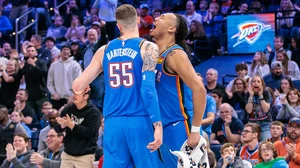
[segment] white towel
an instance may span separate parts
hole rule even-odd
[[[201,165],[202,167],[203,168],[210,168],[209,164],[207,151],[206,140],[201,136],[200,140],[197,146],[193,148],[192,148],[187,145],[187,141],[185,141],[180,150],[181,151],[172,151],[170,152],[179,158],[178,161],[177,168],[200,168]]]

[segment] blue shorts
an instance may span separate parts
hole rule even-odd
[[[151,153],[147,147],[148,143],[152,142],[154,141],[153,134],[153,127],[149,117],[147,116],[138,116],[136,117],[116,117],[106,118],[105,120],[104,143],[103,141],[104,149],[104,157],[103,168],[110,168],[114,167],[119,168],[146,168],[158,168],[159,160],[157,151]]]

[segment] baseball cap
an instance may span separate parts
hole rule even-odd
[[[78,45],[80,44],[76,41],[72,41],[71,40],[70,45],[75,45],[73,44]]]
[[[70,46],[68,45],[64,45],[61,47],[61,51],[65,48],[67,48],[71,50]]]
[[[271,68],[272,69],[279,67],[282,68],[283,67],[281,62],[279,61],[274,61],[273,63],[272,61]]]
[[[54,38],[50,36],[49,36],[45,38],[45,42],[48,40],[50,40],[54,42],[55,43],[56,42],[55,38]]]
[[[101,27],[101,26],[100,22],[96,21],[95,20],[92,24],[92,26],[95,25],[99,27]]]
[[[288,124],[291,125],[292,123],[296,123],[298,126],[299,128],[300,126],[300,119],[296,117],[290,119]]]
[[[142,4],[140,7],[141,9],[146,8],[149,10],[150,10],[150,7],[146,4]]]

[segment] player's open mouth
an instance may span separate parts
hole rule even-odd
[[[154,25],[153,24],[153,28],[149,31],[151,32],[157,27]]]

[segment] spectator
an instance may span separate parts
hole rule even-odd
[[[14,19],[21,17],[19,16],[25,16],[20,19],[19,21],[20,25],[20,30],[21,30],[27,25],[28,15],[25,15],[23,15],[27,12],[28,12],[28,6],[29,0],[23,0],[21,1],[15,0],[11,1],[12,7],[10,11],[9,19],[12,21],[16,20]],[[24,31],[22,32],[20,36],[20,41],[24,41],[26,36]]]
[[[147,4],[143,4],[140,7],[139,11],[138,9],[138,16],[140,16],[140,18],[139,33],[140,37],[141,37],[145,35],[148,35],[150,32],[151,27],[152,29],[153,22],[153,18],[149,15],[149,11],[150,9],[148,5]]]
[[[230,92],[226,91],[226,92],[228,96],[228,101],[229,103],[234,109],[238,115],[236,117],[242,120],[246,120],[245,105],[246,107],[246,99],[245,99],[247,91],[247,84],[243,79],[238,77],[238,78],[235,79],[233,83],[233,86]]]
[[[45,43],[46,49],[47,49],[51,52],[52,56],[52,61],[54,62],[58,60],[60,56],[60,51],[55,45],[56,40],[53,37],[49,36],[47,38],[46,36]]]
[[[60,117],[56,118],[58,123],[55,127],[56,132],[60,133],[65,131],[66,135],[64,141],[64,145],[65,149],[62,155],[61,167],[93,167],[94,155],[97,147],[98,131],[101,124],[101,115],[99,110],[91,104],[89,102],[90,87],[86,87],[82,94],[74,94],[74,103],[65,107],[61,113]]]
[[[293,25],[293,23],[294,17],[296,13],[294,10],[293,12],[294,8],[293,3],[289,0],[281,0],[279,10],[278,8],[277,17],[277,28],[279,31],[279,35],[280,35],[285,38],[289,38],[291,33],[291,31],[290,31]]]
[[[19,89],[17,92],[16,96],[15,94],[15,99],[16,99],[14,103],[14,107],[9,110],[10,115],[13,111],[22,112],[22,113],[24,117],[22,117],[22,122],[24,122],[26,124],[31,124],[33,121],[35,113],[34,109],[29,106],[26,102],[28,99],[28,91],[24,89]]]
[[[299,118],[300,116],[300,94],[298,90],[296,89],[292,89],[288,91],[286,96],[281,98],[280,100],[282,105],[282,108],[280,108],[279,112],[276,118],[279,119],[289,119],[295,117]]]
[[[47,140],[47,135],[50,130],[54,128],[55,124],[57,124],[57,122],[56,118],[59,117],[59,112],[55,109],[50,110],[49,112],[46,116],[47,119],[49,123],[49,125],[42,129],[39,135],[38,150],[38,152],[40,152],[44,150],[48,147]]]
[[[54,23],[52,23],[50,15],[48,11],[49,10],[45,10],[46,26],[48,27],[46,37],[53,37],[56,41],[58,43],[62,43],[60,42],[64,41],[64,35],[66,34],[67,30],[67,29],[64,25],[63,27],[64,19],[62,16],[56,16],[54,20]]]
[[[13,135],[17,133],[22,133],[26,134],[26,132],[25,130],[20,124],[14,123],[9,119],[8,110],[5,106],[1,105],[0,106],[0,140],[1,138],[0,145],[0,162],[1,164],[6,157],[6,153],[5,149],[8,143],[13,143]]]
[[[284,158],[280,157],[277,158],[278,155],[276,150],[273,144],[273,143],[265,141],[264,141],[260,143],[258,151],[260,159],[263,161],[254,167],[256,168],[274,167],[287,168],[289,167]]]
[[[246,100],[248,100],[248,101],[245,108],[246,111],[249,115],[249,122],[254,122],[260,125],[260,126],[262,130],[261,140],[265,140],[271,137],[270,133],[270,129],[269,126],[272,119],[271,113],[269,112],[271,101],[271,96],[269,91],[265,89],[265,85],[263,80],[262,78],[258,76],[254,76],[251,82],[251,86],[248,90],[248,92],[246,96]]]
[[[46,49],[43,47],[42,46],[42,37],[39,35],[32,35],[31,39],[30,40],[30,41],[35,49],[37,53],[37,55],[36,55],[38,59],[40,59],[46,63],[47,63],[47,67],[49,68],[51,63],[52,63],[52,55],[50,51],[51,50]]]
[[[18,133],[14,135],[13,145],[9,143],[6,147],[6,159],[1,166],[1,168],[7,168],[12,167],[16,168],[27,167],[25,168],[35,167],[36,165],[30,163],[30,156],[32,155],[33,151],[29,151],[28,148],[29,143],[29,139],[26,134],[20,133]]]
[[[86,29],[84,28],[86,27],[82,25],[79,19],[79,16],[77,15],[73,15],[72,18],[71,25],[68,29],[66,34],[65,35],[65,39],[67,39],[69,41],[74,41],[79,43],[80,48],[83,48],[84,46],[85,41],[86,41],[84,37]]]
[[[10,44],[11,43],[6,42],[3,44],[4,56],[5,57],[8,59],[9,59],[9,55],[11,54],[12,48]]]
[[[202,18],[207,14],[208,2],[207,0],[201,0],[199,5],[199,9],[200,9],[199,13],[202,17]]]
[[[292,37],[294,38],[291,38],[291,49],[292,53],[291,60],[296,62],[299,68],[300,64],[300,56],[299,58],[300,52],[300,38],[296,37]]]
[[[4,6],[0,5],[0,21],[1,25],[0,30],[0,43],[1,45],[1,41],[5,41],[9,39],[9,35],[12,31],[13,29],[11,24],[8,18],[6,17],[8,16],[4,16],[2,15],[3,7]]]
[[[188,2],[187,0],[186,7],[186,13],[182,16],[186,19],[188,27],[192,26],[191,25],[191,22],[194,20],[199,21],[197,22],[202,23],[202,16],[195,11],[195,6],[193,1],[189,0]]]
[[[44,168],[53,168],[60,167],[61,163],[61,155],[64,149],[63,145],[63,141],[64,137],[63,133],[56,133],[54,129],[50,129],[47,135],[47,140],[46,140],[48,145],[47,149],[44,150],[39,153],[34,153],[32,154],[30,159],[32,164],[35,164]]]
[[[207,93],[208,94],[212,92],[213,90],[218,89],[222,91],[225,96],[225,87],[222,85],[218,83],[217,84],[218,76],[218,71],[215,69],[211,68],[207,70],[206,75],[206,79],[207,85],[205,86]]]
[[[268,64],[267,65],[267,60],[265,54],[263,52],[257,51],[259,52],[256,52],[253,59],[251,64],[248,68],[248,76],[252,77],[256,75],[263,77],[268,74],[270,73],[270,68]]]
[[[219,89],[214,89],[210,94],[211,97],[213,97],[216,103],[216,114],[215,118],[219,118],[220,116],[220,109],[224,96],[223,92]]]
[[[276,141],[274,144],[274,146],[278,153],[278,156],[283,157],[284,157],[287,162],[289,163],[289,167],[291,168],[295,168],[300,166],[300,119],[298,118],[291,118],[286,128],[287,137],[280,141]]]
[[[101,46],[99,39],[98,41],[97,33],[94,29],[90,29],[88,32],[88,39],[89,43],[86,48],[84,53],[83,60],[83,69],[86,69],[90,64],[96,52]],[[103,106],[104,90],[104,79],[103,72],[96,77],[90,85],[91,89],[91,96],[90,98],[94,103],[97,108],[102,110]]]
[[[283,132],[284,130],[284,126],[282,122],[278,121],[274,121],[270,124],[270,128],[271,138],[270,138],[265,141],[268,141],[272,143],[276,143],[275,142],[282,139]]]
[[[27,55],[25,56],[24,60],[26,60],[25,65],[21,66],[21,71],[22,73],[25,77],[26,88],[29,92],[28,97],[27,104],[34,109],[40,119],[41,115],[40,111],[43,102],[48,100],[47,96],[48,90],[46,85],[47,69],[47,64],[43,61],[37,56],[37,51],[35,47],[31,45],[29,45],[26,50],[27,51]]]
[[[10,54],[9,57],[9,59],[13,59],[17,61],[18,61],[18,67],[19,65],[20,57],[19,56],[19,52],[18,54],[17,50],[13,49]]]
[[[98,13],[98,9],[96,8],[91,8],[89,13],[89,10],[86,10],[86,14],[84,18],[83,25],[85,25],[86,29],[87,27],[90,28],[93,22],[94,22],[93,17],[94,16],[98,17],[96,18],[98,19],[94,21],[99,21],[100,20],[97,15]]]
[[[214,122],[212,126],[212,133],[210,137],[210,140],[211,144],[222,144],[228,142],[233,143],[231,144],[236,144],[240,143],[241,133],[243,129],[244,126],[242,122],[238,118],[234,117],[233,116],[233,108],[227,103],[225,103],[221,105],[220,110],[220,118],[217,118]]]
[[[202,40],[207,41],[207,39],[204,29],[202,25],[199,21],[195,20],[192,20],[190,24],[190,27],[189,32],[186,38],[186,43],[192,48],[190,49],[194,49],[194,41],[197,40]]]
[[[238,13],[243,14],[244,13],[248,13],[248,4],[245,2],[241,2],[238,8],[239,8],[239,10],[235,10],[230,13]]]
[[[96,30],[97,32],[97,38],[98,36],[97,43],[95,44],[99,45],[96,47],[100,48],[102,46],[107,44],[106,30],[105,29],[103,26],[105,26],[101,21],[101,23],[97,21],[94,21],[91,27],[91,28]],[[89,43],[89,40],[88,41]]]
[[[49,125],[48,118],[48,114],[52,111],[53,107],[51,103],[49,101],[45,101],[42,105],[41,111],[43,115],[40,119],[40,122],[39,122],[41,126],[41,130],[42,129]]]
[[[246,81],[246,83],[249,83],[251,78],[252,77],[250,77],[246,74],[248,74],[248,68],[246,64],[240,63],[241,64],[236,64],[235,69],[236,72],[238,77]],[[230,81],[226,88],[226,93],[228,93],[232,90],[234,79],[231,81]]]
[[[223,144],[220,150],[221,156],[220,160],[218,161],[217,166],[216,168],[227,168],[229,165],[229,167],[240,168],[244,168],[243,160],[238,156],[236,156],[236,150],[235,146],[231,143],[226,143],[224,144]],[[247,168],[249,168],[248,166]]]
[[[70,0],[68,6],[67,4],[66,13],[63,15],[64,19],[64,25],[65,27],[69,27],[71,26],[72,28],[72,24],[71,23],[73,19],[73,16],[76,15],[78,20],[78,22],[83,23],[83,13],[78,7],[76,0]]]
[[[99,9],[107,9],[105,10],[99,10],[99,14],[98,12],[99,17],[101,20],[106,22],[105,27],[105,28],[107,31],[108,39],[109,41],[112,40],[118,36],[118,30],[117,30],[115,13],[117,8],[118,0],[108,0],[110,1],[104,0],[95,0],[93,7]]]
[[[258,14],[262,12],[263,11],[263,7],[259,1],[258,0],[254,0],[253,2],[252,0],[251,7],[251,12],[254,14]]]
[[[285,98],[288,91],[292,89],[294,89],[294,85],[291,79],[292,78],[286,77],[285,77],[281,79],[280,84],[280,88],[277,90],[276,88],[274,92],[273,92],[275,100],[275,101],[273,105],[273,112],[277,112],[276,114],[278,113],[277,109],[280,109],[282,105],[280,100]]]
[[[32,136],[30,128],[24,123],[22,122],[22,118],[24,117],[22,113],[23,112],[19,112],[15,111],[11,113],[10,118],[13,123],[19,124],[25,129],[27,137],[30,138],[31,138],[31,134]]]
[[[254,123],[248,123],[244,126],[244,130],[242,132],[241,140],[244,145],[242,147],[239,154],[242,159],[245,160],[249,161],[252,165],[253,167],[257,164],[261,162],[261,160],[259,157],[258,151],[259,141],[261,134],[261,128],[258,124]]]
[[[283,47],[284,43],[284,38],[281,36],[276,36],[274,39],[274,49],[273,51],[269,43],[267,46],[266,49],[267,54],[266,52],[266,57],[268,61],[269,66],[271,66],[271,63],[274,61],[276,61],[276,56],[278,51],[279,53],[281,50],[285,50]],[[289,59],[291,58],[291,51],[287,50],[286,51],[286,53]]]
[[[264,83],[265,81],[266,86],[274,90],[280,87],[281,85],[281,79],[283,79],[285,77],[282,71],[282,63],[278,61],[273,61],[275,62],[272,62],[271,66],[271,70],[270,74],[267,75],[263,77]]]
[[[71,49],[71,54],[74,58],[76,61],[80,63],[83,59],[83,54],[80,48],[79,47],[79,43],[75,41],[74,41],[70,43]]]
[[[47,83],[47,87],[51,95],[51,101],[54,109],[59,109],[66,104],[71,99],[73,95],[71,91],[72,86],[72,82],[81,74],[82,70],[79,64],[79,63],[74,60],[74,57],[71,56],[71,50],[69,46],[66,45],[62,47],[61,52],[61,56],[59,60],[51,65],[48,74]]]
[[[300,78],[300,74],[298,65],[293,61],[289,60],[289,58],[286,51],[283,50],[276,53],[276,60],[281,62],[283,67],[283,74],[290,77],[293,80],[299,80]]]
[[[0,79],[1,84],[0,93],[0,103],[4,105],[9,109],[13,107],[15,98],[15,96],[19,88],[21,79],[22,77],[20,72],[19,74],[19,66],[18,61],[12,59],[7,62],[7,66],[5,68],[2,64],[0,67],[0,72],[2,72],[2,75]]]
[[[154,20],[160,16],[161,16],[162,12],[162,10],[160,9],[154,9],[152,13],[153,20]]]
[[[208,136],[209,137],[210,137],[211,133],[212,124],[214,123],[216,110],[216,103],[214,99],[211,96],[207,95],[206,96],[206,107],[204,112],[203,119],[201,125],[202,123],[202,128]]]

